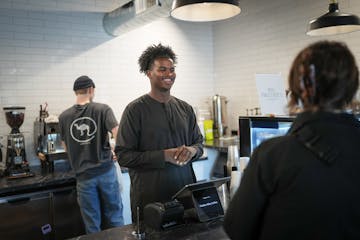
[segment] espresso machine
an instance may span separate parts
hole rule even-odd
[[[23,134],[18,130],[24,121],[25,111],[25,107],[4,107],[3,109],[5,112],[6,120],[7,124],[11,127],[11,132],[7,136],[7,143],[5,163],[5,176],[10,179],[15,178],[29,177],[34,175],[29,168],[29,164],[26,157],[25,146],[25,139]]]
[[[67,154],[64,148],[61,143],[60,134],[59,124],[57,116],[50,116],[47,110],[47,103],[45,107],[40,104],[40,111],[39,117],[35,119],[34,126],[34,138],[35,150],[41,162],[42,171],[43,170],[50,172],[54,172],[54,160],[60,160],[67,159]]]

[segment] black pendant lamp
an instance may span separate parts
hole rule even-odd
[[[234,16],[240,13],[239,0],[173,0],[172,8],[170,14],[173,17],[180,20],[187,21],[202,22],[223,20]]]
[[[330,0],[329,8],[329,12],[323,15],[316,19],[310,21],[309,25],[309,29],[306,35],[315,36],[333,35],[336,34],[347,33],[360,30],[360,18],[355,15],[343,13],[340,12],[338,4],[336,0]]]

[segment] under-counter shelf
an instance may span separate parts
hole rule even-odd
[[[57,240],[69,238],[80,235],[85,233],[84,226],[77,201],[76,184],[76,180],[74,174],[66,163],[55,165],[55,172],[51,173],[44,172],[38,167],[34,167],[35,176],[21,179],[15,179],[11,180],[4,178],[0,178],[0,218],[2,222],[0,225],[1,239],[24,239],[31,240],[46,239]]]
[[[53,239],[57,240],[61,240],[84,234],[85,234],[85,230],[83,221],[81,216],[80,209],[77,202],[77,197],[76,186],[72,187],[68,187],[57,189],[51,192],[52,206],[52,212],[51,210],[52,218],[52,225],[54,226],[52,235]]]
[[[50,196],[48,192],[38,192],[34,193],[31,193],[0,198],[0,219],[2,220],[0,225],[1,239],[44,239],[41,228],[44,228],[51,223],[51,218],[49,214],[50,210]]]
[[[25,239],[29,240],[48,239],[53,239],[57,240],[69,238],[80,235],[85,233],[84,227],[79,208],[77,203],[76,190],[75,186],[71,187],[57,188],[56,189],[30,193],[14,195],[6,197],[0,197],[0,219],[2,219],[0,226],[0,230],[2,239]]]

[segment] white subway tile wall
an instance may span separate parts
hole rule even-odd
[[[25,121],[21,129],[25,133],[27,154],[31,164],[38,166],[39,162],[35,157],[32,137],[33,122],[37,116],[40,104],[49,103],[49,113],[56,115],[73,104],[75,98],[72,89],[73,80],[84,73],[96,81],[96,100],[110,105],[119,119],[127,103],[140,95],[149,91],[149,83],[146,77],[138,72],[137,60],[142,51],[149,45],[160,43],[171,45],[179,58],[177,69],[177,79],[172,91],[174,95],[187,101],[195,107],[203,107],[211,104],[210,97],[216,93],[228,97],[229,129],[237,129],[237,116],[246,114],[246,108],[254,108],[259,106],[255,82],[255,73],[281,73],[285,82],[292,60],[300,49],[311,42],[322,39],[332,39],[346,42],[359,60],[360,56],[360,32],[328,37],[310,37],[305,34],[309,20],[324,14],[328,7],[328,1],[318,1],[306,0],[300,1],[278,0],[269,1],[259,0],[240,0],[242,12],[234,18],[214,23],[193,23],[178,21],[169,17],[149,24],[116,38],[107,35],[102,26],[103,13],[96,11],[101,1],[90,1],[85,4],[75,4],[71,11],[65,11],[69,4],[83,2],[79,0],[69,1],[2,0],[0,4],[0,107],[17,105],[26,107]],[[339,0],[340,10],[360,15],[360,0]],[[4,137],[0,142],[4,144],[4,139],[10,131],[0,110],[0,135]],[[103,5],[109,11],[122,0],[108,1]]]
[[[310,43],[321,39],[336,40],[346,42],[359,62],[360,58],[360,31],[347,34],[325,37],[310,37],[305,34],[310,20],[327,13],[329,1],[322,1],[304,0],[300,1],[278,0],[269,1],[259,0],[240,0],[242,12],[233,19],[216,23],[213,28],[214,52],[214,88],[217,93],[228,97],[229,126],[233,129],[237,129],[239,115],[246,115],[246,108],[259,107],[255,78],[256,73],[281,73],[287,88],[287,80],[289,69],[296,54],[304,47]],[[340,11],[360,15],[360,0],[339,0]]]
[[[10,131],[10,127],[6,123],[2,108],[8,106],[26,106],[25,122],[20,129],[25,135],[27,157],[31,165],[40,165],[39,160],[35,157],[33,138],[33,123],[38,115],[40,104],[48,103],[49,114],[57,115],[74,103],[75,97],[72,88],[74,80],[81,75],[87,75],[94,79],[96,86],[96,101],[107,103],[112,107],[119,121],[126,104],[139,96],[148,92],[150,88],[149,80],[143,75],[139,73],[137,59],[147,46],[160,43],[171,46],[178,55],[179,61],[177,68],[177,79],[172,91],[173,95],[185,100],[195,107],[204,103],[208,96],[214,95],[213,86],[213,52],[212,29],[211,24],[196,24],[184,22],[179,22],[168,17],[152,23],[121,36],[115,38],[106,34],[102,26],[103,13],[98,13],[79,11],[50,11],[46,9],[37,12],[37,1],[26,1],[26,8],[18,9],[19,0],[1,2],[0,7],[0,133],[2,137],[0,143],[6,146],[6,136]],[[96,0],[91,3],[96,4]]]

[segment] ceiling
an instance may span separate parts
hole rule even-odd
[[[50,11],[89,12],[110,12],[127,3],[132,0],[0,0],[0,8],[5,8],[22,10],[41,11]]]

